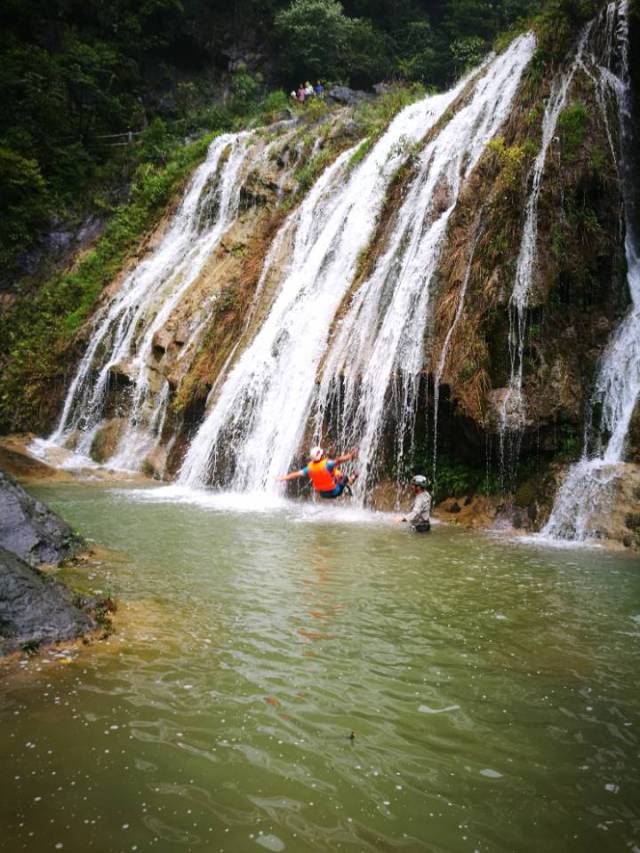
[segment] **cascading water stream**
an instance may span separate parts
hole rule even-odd
[[[318,364],[325,350],[331,322],[354,277],[360,252],[368,246],[391,178],[406,157],[409,146],[421,139],[443,114],[458,93],[458,87],[451,92],[430,97],[401,111],[361,163],[352,167],[350,161],[357,148],[343,153],[315,184],[295,216],[295,234],[290,262],[268,316],[225,380],[213,391],[211,409],[188,450],[178,482],[191,486],[201,486],[211,482],[240,490],[278,489],[274,478],[288,467],[302,439],[314,392]]]
[[[433,477],[433,485],[435,489],[437,471],[439,403],[440,387],[445,367],[451,340],[464,310],[466,294],[471,276],[473,262],[477,245],[481,232],[481,224],[484,207],[480,211],[475,227],[475,232],[466,266],[465,272],[459,294],[455,313],[451,325],[448,329],[438,361],[433,382],[434,387],[433,396],[433,463],[432,467]]]
[[[446,237],[447,223],[457,201],[461,186],[478,161],[487,144],[508,117],[523,71],[532,56],[536,39],[527,34],[514,41],[508,50],[485,67],[473,84],[467,103],[461,107],[439,133],[428,143],[419,158],[417,173],[401,206],[388,247],[369,278],[359,287],[345,316],[340,323],[324,365],[317,402],[316,435],[320,434],[329,407],[342,405],[339,433],[340,446],[358,446],[360,475],[354,490],[358,498],[363,501],[376,471],[376,462],[384,427],[393,413],[399,458],[407,435],[412,439],[420,376],[425,364],[425,336],[433,303],[431,285]],[[395,412],[390,404],[390,388],[396,403]]]
[[[540,148],[529,174],[530,190],[526,205],[523,230],[518,256],[513,289],[509,303],[509,340],[510,376],[507,388],[498,411],[501,467],[503,474],[507,465],[507,441],[511,444],[510,463],[517,459],[522,431],[526,418],[525,405],[522,392],[528,305],[537,270],[538,208],[541,188],[549,151],[556,134],[557,122],[567,103],[569,91],[577,70],[583,66],[583,56],[592,25],[588,24],[583,31],[578,41],[574,56],[569,66],[554,79],[545,107],[542,123],[542,136]]]
[[[632,416],[640,394],[640,237],[636,215],[632,169],[633,142],[632,133],[632,99],[629,63],[629,31],[627,2],[616,7],[616,50],[610,50],[602,79],[611,89],[617,103],[620,139],[620,171],[625,225],[625,251],[627,266],[627,277],[631,306],[613,336],[602,356],[587,419],[583,455],[580,461],[571,468],[558,492],[550,517],[540,534],[554,538],[583,540],[596,532],[594,519],[611,497],[611,491],[621,473],[625,451],[625,444]],[[616,75],[611,66],[617,62],[620,72]],[[593,418],[598,409],[600,418]]]
[[[55,443],[63,443],[74,434],[77,440],[76,449],[80,454],[88,454],[95,434],[103,419],[109,380],[114,368],[124,366],[131,385],[131,402],[126,429],[112,462],[116,467],[137,468],[143,455],[157,439],[163,423],[169,394],[166,380],[161,381],[159,388],[151,389],[149,380],[152,348],[155,334],[161,329],[195,280],[222,236],[237,214],[241,187],[240,174],[250,156],[249,133],[221,135],[212,142],[205,162],[196,170],[183,200],[158,248],[129,275],[116,294],[97,315],[90,342],[68,391],[60,420],[51,438]]]

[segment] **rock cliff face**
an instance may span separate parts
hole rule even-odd
[[[422,359],[413,358],[411,394],[407,392],[408,363],[399,356],[384,402],[389,414],[378,434],[368,496],[394,493],[387,485],[417,467],[436,474],[440,497],[487,491],[503,493],[505,506],[514,506],[519,526],[538,528],[544,523],[563,467],[579,457],[597,365],[630,303],[625,250],[620,133],[613,80],[621,65],[614,45],[622,5],[611,7],[581,33],[561,62],[547,60],[539,50],[523,58],[527,42],[509,50],[525,64],[519,84],[498,127],[492,126],[481,154],[473,149],[473,132],[456,174],[434,179],[429,170],[443,140],[466,133],[465,115],[481,126],[487,114],[473,111],[502,59],[471,76],[441,107],[434,98],[431,128],[415,136],[399,134],[387,157],[398,159],[392,178],[383,182],[375,224],[344,284],[318,370],[306,425],[297,435],[299,448],[314,438],[330,445],[357,440],[367,413],[353,415],[339,388],[360,395],[368,357],[385,343],[385,312],[408,273],[403,265],[428,233],[447,228],[428,259],[436,266],[411,304],[427,318],[420,328]],[[371,118],[377,108],[367,103],[309,116],[301,123],[285,123],[220,143],[186,195],[121,276],[103,293],[92,319],[69,346],[69,354],[85,352],[60,412],[55,439],[105,465],[138,469],[159,479],[176,477],[195,434],[219,399],[243,354],[269,320],[282,290],[296,286],[295,265],[305,266],[322,236],[359,166],[374,154],[383,128]],[[351,373],[341,362],[331,380],[335,391],[323,401],[329,353],[347,318],[376,276],[380,282],[376,304],[361,310],[379,313],[368,341],[343,343],[344,352],[358,350],[363,367]],[[628,434],[627,463],[633,468],[640,457],[640,415],[637,411]],[[409,229],[406,205],[423,187],[430,195],[421,208],[420,228]],[[254,402],[262,391],[253,387],[240,407],[245,424],[257,418]],[[226,449],[233,448],[243,427],[236,412],[229,420]],[[278,363],[291,331],[273,337],[270,359]],[[222,466],[232,479],[239,468],[234,449]],[[330,245],[317,273],[319,280],[335,259]],[[361,239],[353,219],[350,223],[346,241]],[[632,23],[630,45],[638,39]],[[395,245],[395,261],[386,260]]]

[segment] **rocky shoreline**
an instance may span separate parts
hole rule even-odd
[[[109,598],[88,598],[75,594],[46,570],[59,565],[66,560],[73,559],[86,548],[86,543],[66,522],[44,504],[27,493],[23,487],[7,473],[0,471],[0,658],[16,652],[34,653],[42,647],[56,643],[67,642],[104,632],[110,623],[108,614],[116,608]],[[17,467],[28,468],[28,462],[24,458]]]

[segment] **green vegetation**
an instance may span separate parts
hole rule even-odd
[[[402,80],[440,89],[489,51],[498,33],[538,11],[540,0],[444,0],[428,8],[417,0],[382,5],[378,0],[236,0],[231,4],[212,4],[206,0],[147,0],[143,4],[122,0],[117,3],[22,0],[9,0],[0,11],[0,180],[0,266],[7,282],[23,269],[25,258],[53,221],[80,221],[87,213],[115,207],[141,161],[139,150],[148,127],[158,118],[174,144],[188,136],[278,118],[291,103],[287,93],[302,79],[313,78],[367,87],[381,80]]]
[[[498,493],[500,489],[498,477],[493,474],[489,474],[483,469],[472,467],[443,455],[438,458],[434,488],[434,499],[436,503],[449,497],[459,497],[476,494],[488,495]]]
[[[503,137],[499,136],[489,142],[488,148],[496,157],[500,166],[500,188],[503,193],[512,194],[519,191],[526,176],[529,163],[537,150],[534,143],[515,144],[507,147]]]
[[[570,161],[575,159],[584,141],[588,130],[590,118],[588,108],[581,102],[576,102],[566,107],[558,118],[558,128],[561,139],[563,157]]]
[[[604,4],[601,0],[546,0],[544,8],[537,21],[538,45],[541,52],[545,57],[553,61],[561,60],[582,26],[596,14]]]
[[[337,0],[294,0],[289,7],[280,11],[275,18],[276,33],[282,44],[282,70],[292,78],[303,81],[307,78],[316,79],[320,77],[336,80],[343,78],[347,69],[356,77],[375,77],[381,70],[379,56],[385,51],[381,34],[375,30],[370,20],[348,17]]]
[[[95,303],[102,289],[122,268],[128,255],[161,217],[167,204],[193,168],[203,157],[212,137],[208,136],[189,146],[180,146],[168,155],[166,161],[157,165],[150,161],[140,165],[135,174],[129,200],[112,219],[94,248],[86,254],[71,272],[54,276],[46,285],[33,293],[22,292],[14,310],[0,316],[0,365],[3,369],[0,381],[0,431],[33,428],[46,424],[49,412],[43,402],[49,396],[45,392],[53,378],[61,374],[64,366],[59,363],[59,355]]]

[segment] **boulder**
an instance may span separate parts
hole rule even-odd
[[[44,563],[56,563],[75,552],[81,544],[81,540],[67,523],[41,502],[30,496],[21,486],[5,473],[0,471],[0,547],[15,554],[21,559],[33,565]]]
[[[354,90],[345,86],[334,86],[329,91],[326,97],[330,100],[343,105],[354,106],[366,100],[372,100],[373,96],[360,90]]]
[[[44,643],[72,640],[97,627],[95,619],[75,605],[69,590],[53,578],[34,568],[10,551],[0,548],[0,656],[25,648],[34,649]]]
[[[109,420],[97,431],[93,439],[90,450],[90,455],[93,460],[99,464],[105,463],[114,453],[126,424],[125,419],[116,417]]]

